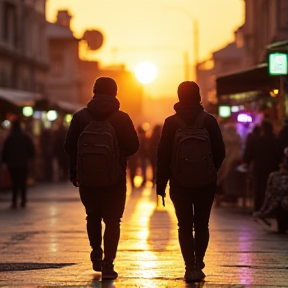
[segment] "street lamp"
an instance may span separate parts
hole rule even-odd
[[[197,67],[198,63],[199,43],[198,44],[199,40],[198,24],[198,20],[193,17],[187,10],[183,9],[180,7],[165,7],[165,10],[173,11],[175,12],[179,12],[186,16],[192,24],[193,38],[193,42],[194,46],[193,48],[194,60],[194,64],[195,72],[194,70],[195,76],[195,80],[197,83]]]

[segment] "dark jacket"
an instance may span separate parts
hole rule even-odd
[[[175,114],[165,119],[159,144],[157,154],[157,194],[164,195],[164,193],[168,180],[170,180],[170,176],[171,168],[170,169],[175,132],[180,128],[179,124],[175,121]],[[225,157],[225,147],[220,129],[217,121],[213,115],[209,114],[205,121],[204,125],[209,134],[211,143],[211,147],[215,166],[216,170],[218,171]],[[203,111],[203,108],[201,104],[191,104],[178,102],[174,105],[174,109],[177,115],[179,115],[185,123],[186,125],[193,126],[196,118],[201,111]]]
[[[120,150],[125,157],[121,164],[123,169],[126,169],[127,162],[126,157],[130,156],[137,152],[139,145],[138,137],[131,119],[127,113],[119,110],[120,104],[117,98],[103,95],[94,95],[91,101],[87,104],[87,108],[83,108],[74,114],[68,130],[64,144],[64,151],[69,155],[70,175],[70,179],[72,180],[76,179],[77,151],[77,147],[78,137],[91,120],[105,120],[110,115],[116,112],[118,113],[109,121],[115,130]],[[90,114],[86,112],[89,110]]]
[[[13,168],[27,168],[29,159],[33,158],[35,154],[35,150],[34,145],[31,138],[19,128],[15,129],[12,129],[11,132],[5,140],[4,142],[2,154],[2,159],[3,163],[6,163],[8,167]]]

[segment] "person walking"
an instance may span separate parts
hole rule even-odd
[[[149,140],[147,136],[147,132],[144,130],[142,126],[138,126],[137,129],[139,140],[140,145],[137,153],[138,159],[138,164],[140,167],[141,174],[142,178],[141,187],[145,187],[145,185],[147,181],[147,167],[149,155],[148,147],[149,143]]]
[[[67,130],[63,123],[61,117],[58,126],[56,131],[55,129],[53,148],[53,155],[55,158],[57,162],[58,168],[57,173],[58,171],[58,177],[59,181],[68,181],[69,177],[69,171],[68,158],[63,148],[63,143],[64,143],[67,132]]]
[[[26,205],[27,199],[27,180],[28,174],[29,160],[35,156],[35,148],[31,138],[22,129],[20,120],[16,118],[12,123],[11,131],[5,140],[3,145],[2,156],[2,162],[7,164],[8,169],[11,180],[12,188],[12,201],[11,208],[17,208],[17,203],[18,193],[20,190],[21,202],[21,206],[23,209]]]
[[[107,77],[99,77],[95,82],[93,88],[93,97],[86,107],[80,110],[74,114],[65,138],[64,148],[69,157],[70,173],[70,179],[74,186],[79,187],[80,197],[86,211],[87,229],[87,233],[92,250],[90,254],[93,270],[102,272],[102,279],[116,279],[119,275],[114,269],[114,265],[120,234],[120,223],[124,210],[126,198],[126,177],[127,157],[136,153],[139,147],[139,140],[132,121],[128,114],[119,110],[120,104],[116,97],[117,93],[117,85],[114,79]],[[81,145],[81,136],[90,124],[98,126],[103,124],[105,121],[107,127],[115,132],[115,137],[118,144],[116,148],[110,153],[119,152],[119,157],[116,164],[110,168],[120,168],[115,173],[118,175],[110,185],[93,185],[93,180],[98,179],[103,180],[108,179],[105,174],[106,169],[106,165],[97,163],[94,159],[93,148],[89,147],[88,142],[96,140],[92,138],[87,141],[86,145],[90,151],[84,159],[79,158],[82,152],[78,150],[77,146]],[[86,168],[81,166],[86,160],[92,168]],[[105,224],[105,230],[102,240],[102,219]],[[102,135],[94,136],[101,139],[104,134],[107,136],[108,132],[103,131]],[[93,135],[90,130],[89,134]]]
[[[153,128],[151,136],[149,139],[148,152],[148,156],[149,160],[152,170],[152,181],[153,187],[155,186],[156,182],[156,176],[157,150],[160,139],[161,134],[162,126],[158,124],[156,124]]]
[[[251,148],[250,147],[251,152],[244,154],[243,161],[244,165],[250,166],[253,162],[253,175],[255,183],[254,206],[254,213],[260,210],[264,201],[265,197],[267,181],[270,173],[277,171],[279,167],[278,163],[277,154],[278,153],[276,136],[275,136],[273,124],[269,121],[263,119],[260,126],[261,130],[260,136],[255,138],[250,144]]]
[[[185,270],[184,279],[188,282],[201,281],[205,276],[202,270],[205,266],[204,259],[209,240],[209,223],[210,213],[215,196],[217,176],[216,171],[218,171],[225,157],[225,147],[219,125],[215,117],[205,112],[201,102],[200,90],[198,85],[192,81],[184,81],[178,87],[178,94],[179,102],[174,105],[175,114],[166,118],[163,127],[157,154],[156,193],[164,198],[166,195],[165,189],[169,180],[170,182],[170,197],[174,205],[175,211],[178,221],[178,234],[180,247],[185,264]],[[189,167],[193,167],[193,159],[184,159],[183,170],[181,170],[182,166],[177,167],[172,161],[175,150],[174,140],[176,140],[175,136],[183,125],[189,127],[194,126],[199,117],[204,119],[203,128],[208,132],[211,145],[211,153],[206,157],[211,157],[213,162],[212,173],[214,175],[211,182],[203,186],[193,187],[187,187],[186,184],[182,184],[175,175],[180,174],[179,179],[188,172],[188,178],[194,176]],[[197,154],[199,149],[205,145],[200,145],[197,149],[191,148],[189,152]],[[206,178],[211,171],[207,171],[204,175],[200,174],[199,178]],[[173,172],[176,168],[176,174]],[[195,184],[198,181],[196,177]],[[181,154],[180,150],[176,151]],[[182,149],[186,149],[184,145]]]
[[[285,234],[288,228],[288,146],[284,150],[282,163],[279,166],[279,171],[271,172],[268,177],[265,195],[265,198],[260,210],[253,213],[253,217],[263,219],[275,216],[277,221],[277,229],[278,233]]]

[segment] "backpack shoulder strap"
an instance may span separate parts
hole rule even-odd
[[[174,116],[175,116],[174,118],[176,122],[183,130],[183,128],[187,128],[190,126],[187,126],[180,116],[176,113]]]
[[[84,114],[84,116],[86,120],[88,123],[89,124],[92,120],[93,122],[93,117],[91,113],[90,112],[87,107],[85,108],[83,108]]]
[[[202,111],[201,111],[196,118],[194,126],[194,128],[203,128],[204,126],[205,121],[208,114],[206,113],[208,112]]]
[[[118,114],[119,110],[118,110],[114,112],[108,116],[105,120],[109,122],[114,118],[116,118],[114,117]]]

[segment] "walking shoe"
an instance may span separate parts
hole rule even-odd
[[[94,271],[96,271],[101,272],[102,268],[102,260],[100,259],[96,259],[98,260],[94,260],[92,263],[92,267]]]
[[[184,278],[187,283],[195,282],[199,282],[205,278],[206,276],[200,268],[192,267],[186,267],[186,272],[185,270]]]
[[[205,268],[205,264],[202,260],[201,262],[196,261],[195,266],[196,267],[200,268],[201,270]]]
[[[104,260],[102,266],[102,280],[113,280],[117,278],[118,277],[118,273],[114,270],[114,266],[113,261],[110,261]]]
[[[92,263],[92,267],[94,271],[96,271],[100,272],[102,269],[102,251],[91,250],[93,251],[90,254],[90,258]]]

